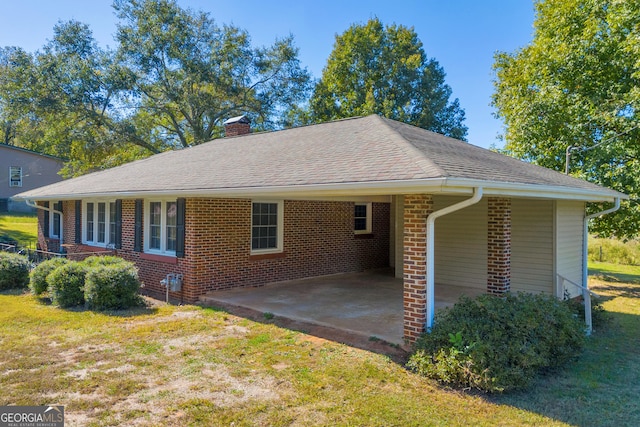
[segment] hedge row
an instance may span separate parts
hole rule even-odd
[[[31,273],[31,278],[29,285],[33,293],[39,295],[48,291],[53,303],[61,307],[71,307],[85,305],[90,309],[101,310],[108,310],[123,309],[140,305],[141,299],[138,293],[140,286],[137,270],[133,263],[114,256],[92,256],[80,262],[58,258],[42,262]]]

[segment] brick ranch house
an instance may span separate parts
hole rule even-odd
[[[107,248],[137,264],[146,294],[162,298],[166,289],[159,283],[170,273],[183,274],[182,290],[170,293],[171,298],[192,303],[208,292],[239,287],[251,287],[279,281],[392,266],[404,284],[404,338],[412,343],[433,320],[434,284],[476,287],[497,295],[510,291],[545,292],[559,296],[579,294],[586,283],[585,202],[617,202],[626,195],[413,126],[374,115],[265,133],[249,133],[249,121],[241,117],[228,122],[227,137],[185,149],[166,153],[23,193],[19,197],[40,204],[39,241],[43,249],[65,248],[69,254]],[[44,217],[55,205],[62,216],[62,239],[52,239],[45,234]]]

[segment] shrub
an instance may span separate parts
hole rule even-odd
[[[48,289],[53,303],[61,307],[71,307],[84,304],[84,287],[87,268],[82,262],[70,261],[49,272],[46,279],[48,285]]]
[[[48,286],[46,279],[49,274],[58,267],[62,266],[68,262],[67,258],[57,257],[42,262],[31,271],[29,286],[32,292],[36,295],[40,295],[48,290]]]
[[[431,333],[423,335],[416,344],[415,350],[408,363],[408,367],[419,373],[451,385],[475,388],[490,392],[499,392],[527,387],[536,375],[561,366],[576,356],[583,346],[585,338],[583,323],[568,305],[552,296],[524,294],[501,297],[483,295],[473,299],[464,296],[453,307],[438,313]]]
[[[590,236],[588,244],[588,257],[589,261],[599,261],[627,265],[640,265],[640,240],[632,240],[625,242],[612,238],[596,238]]]
[[[95,265],[88,271],[85,289],[85,297],[88,307],[92,309],[103,310],[123,309],[135,306],[142,304],[138,292],[140,285],[137,270],[133,264],[126,261],[122,260],[108,265]]]
[[[0,252],[0,290],[17,289],[26,288],[29,282],[29,274],[30,264],[27,257],[14,253]]]
[[[111,265],[123,263],[127,263],[123,258],[111,255],[105,255],[103,256],[95,255],[87,258],[82,261],[86,266],[91,267]]]

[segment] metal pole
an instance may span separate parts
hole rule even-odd
[[[565,163],[565,174],[568,175],[569,173],[570,165],[571,151],[574,147],[570,145],[569,145],[566,150]]]

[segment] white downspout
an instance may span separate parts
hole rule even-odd
[[[588,288],[588,228],[589,220],[596,217],[614,212],[618,210],[620,206],[620,198],[616,197],[614,200],[614,207],[584,217],[583,234],[583,252],[582,256],[583,264],[582,279],[583,293],[583,297],[585,305],[585,321],[587,329],[586,334],[590,335],[592,331],[592,322],[591,303],[590,292]]]
[[[41,206],[31,200],[28,199],[24,202],[29,206],[38,209],[44,210],[54,214],[58,214],[60,217],[60,237],[59,235],[60,248],[62,248],[63,240],[63,222],[64,224],[63,217],[63,213],[51,207],[48,208],[44,206]],[[45,236],[46,239],[49,236]]]
[[[430,331],[433,325],[435,312],[434,293],[435,282],[434,267],[435,262],[434,253],[435,220],[440,217],[451,213],[477,203],[483,198],[483,187],[475,187],[473,196],[470,198],[432,213],[428,215],[426,223],[426,234],[427,238],[426,251],[426,297],[427,301],[426,314],[426,330]]]

